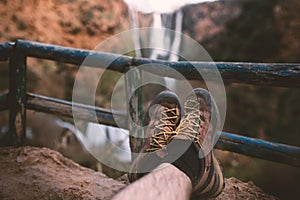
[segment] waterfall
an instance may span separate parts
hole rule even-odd
[[[182,25],[183,15],[182,10],[177,10],[175,14],[176,19],[175,20],[175,32],[178,33],[178,34],[175,34],[173,40],[172,44],[169,48],[170,50],[170,54],[168,60],[169,61],[177,61],[179,60],[179,56],[178,55],[180,50],[181,36],[179,33],[183,32],[182,31]],[[165,76],[164,80],[166,84],[167,88],[169,88],[173,90],[175,90],[176,84],[176,80],[172,78],[166,77]],[[165,36],[167,41],[171,41],[171,37],[170,34]],[[170,18],[168,18],[169,20],[165,23],[170,23]],[[172,18],[171,19],[172,21]],[[171,23],[172,25],[172,22]]]
[[[123,0],[127,5],[129,9],[130,21],[131,27],[135,30],[133,33],[133,39],[136,51],[136,57],[142,57],[140,39],[138,28],[140,28],[139,17],[138,13],[145,14],[151,14],[153,19],[152,22],[151,27],[155,28],[149,36],[150,45],[148,46],[161,47],[161,49],[156,48],[152,49],[151,53],[147,57],[157,60],[157,59],[171,61],[178,61],[179,57],[181,40],[182,25],[183,17],[182,7],[189,4],[193,4],[203,2],[210,2],[216,0],[166,0],[162,1],[156,0]],[[172,78],[164,77],[164,80],[167,87],[172,90],[175,90],[176,86],[176,80]],[[168,29],[171,29],[175,31],[173,39]],[[161,32],[154,31],[158,29],[164,30]]]
[[[178,61],[179,59],[179,58],[178,54],[180,50],[180,46],[181,40],[180,34],[175,34],[173,41],[173,43],[171,47],[171,54],[169,58],[169,61]],[[182,27],[183,15],[182,10],[177,10],[179,11],[176,11],[175,31],[177,33],[181,33],[182,31]]]
[[[139,30],[137,29],[136,28],[134,32],[133,30],[133,40],[135,48],[136,57],[142,57],[140,41],[139,36]],[[129,16],[131,29],[133,29],[137,27],[139,27],[138,13],[133,9],[129,7]]]
[[[177,33],[181,33],[182,29],[182,24],[183,14],[181,10],[175,10],[169,13],[157,12],[152,12],[152,18],[153,18],[151,27],[154,28],[149,37],[149,46],[156,46],[162,48],[154,48],[148,56],[151,59],[157,60],[158,59],[172,61],[178,61],[179,57],[178,54],[179,54],[181,39],[180,34],[175,34],[173,39],[168,29],[174,29]],[[147,10],[150,8],[142,8],[142,5],[137,5],[139,1],[123,0],[128,4],[131,28],[134,29],[133,34],[133,40],[137,57],[142,57],[140,39],[139,31],[138,28],[140,28],[139,18],[138,12],[147,13],[152,10]],[[168,89],[174,90],[176,81],[175,79],[164,77],[165,83]],[[159,29],[163,31],[158,33],[155,31]],[[175,27],[174,24],[174,16],[175,18]]]

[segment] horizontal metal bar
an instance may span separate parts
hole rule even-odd
[[[247,137],[229,133],[225,132],[220,132],[220,137],[215,147],[218,149],[226,150],[254,157],[277,162],[287,164],[294,166],[300,167],[300,148],[298,147],[271,142],[265,141],[260,139]],[[73,116],[72,112],[72,102],[57,99],[33,94],[28,94],[27,108],[33,110],[49,113],[72,118]],[[105,110],[100,108],[96,108],[92,106],[88,106],[80,104],[73,103],[76,107],[75,112],[79,112],[83,120],[92,120],[93,122],[100,123],[112,126],[118,126],[114,120],[112,114],[109,110]],[[117,115],[119,119],[125,120],[120,124],[122,128],[128,129],[127,121],[127,117],[125,113],[121,113]],[[90,117],[92,112],[94,112],[94,108],[98,118],[98,121],[96,121]]]
[[[0,43],[0,61],[7,61],[10,53],[12,50],[14,46],[14,43],[6,42],[8,43]]]
[[[298,167],[300,167],[300,148],[295,146],[287,145],[273,142],[269,142],[264,140],[234,134],[225,132],[220,132],[220,137],[215,147],[215,148],[229,151],[249,156],[263,159],[267,160],[286,164]]]
[[[256,63],[234,62],[187,62],[183,61],[179,62],[152,61],[148,59],[142,59],[134,59],[132,63],[134,65],[153,64],[157,64],[167,66],[166,68],[158,70],[154,67],[148,67],[144,69],[152,73],[156,74],[160,73],[174,78],[181,78],[172,76],[173,72],[171,71],[175,70],[189,80],[198,80],[202,78],[199,72],[205,74],[208,79],[214,81],[215,75],[215,71],[213,67],[216,67],[221,75],[224,82],[233,83],[239,83],[257,85],[270,86],[293,87],[300,87],[300,63]]]
[[[75,112],[76,116],[80,116],[80,119],[93,122],[104,124],[117,127],[119,124],[119,127],[123,128],[127,128],[127,121],[126,115],[120,112],[114,112],[114,115],[108,110],[97,107],[85,105],[77,103],[67,101],[54,98],[28,93],[27,96],[27,109],[48,113],[53,114],[60,116],[68,117],[73,118],[73,111]],[[118,119],[118,125],[115,123],[114,117]],[[95,112],[98,119],[93,118]],[[73,110],[71,109],[73,105]]]
[[[36,42],[21,40],[17,40],[16,47],[28,56],[59,61],[77,65],[81,65],[85,61],[84,64],[86,66],[104,68],[109,65],[109,69],[123,73],[127,71],[129,66],[137,66],[145,64],[151,64],[155,67],[147,67],[145,69],[155,74],[177,78],[171,73],[172,69],[176,70],[188,80],[201,80],[202,78],[198,71],[213,75],[214,73],[211,67],[213,65],[217,67],[224,81],[231,83],[239,83],[269,86],[296,87],[300,87],[300,63],[246,63],[224,62],[172,62],[160,61],[143,58],[136,58],[114,54],[71,48],[61,46],[44,44]],[[159,70],[153,65],[158,65],[168,66],[163,70]],[[89,59],[84,59],[89,55]]]
[[[9,109],[8,104],[8,93],[2,93],[4,94],[0,94],[0,111],[8,110]]]
[[[84,64],[84,66],[94,67],[99,68],[106,68],[109,64],[109,69],[123,73],[126,72],[127,68],[131,65],[131,57],[124,56],[110,53],[106,53],[102,52],[92,51],[81,49],[71,48],[62,46],[46,44],[35,42],[23,40],[18,40],[16,43],[17,48],[21,51],[26,55],[30,57],[34,57],[44,59],[67,63],[76,65],[80,65]]]

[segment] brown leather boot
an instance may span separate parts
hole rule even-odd
[[[193,197],[200,198],[211,198],[219,195],[224,187],[224,178],[218,161],[214,156],[212,151],[216,134],[216,129],[219,125],[219,115],[218,110],[214,101],[207,90],[198,88],[193,90],[191,94],[188,96],[184,105],[184,114],[180,123],[176,130],[177,135],[173,136],[167,147],[165,161],[171,163],[180,169],[188,175],[193,185]]]
[[[165,154],[165,149],[171,137],[175,135],[175,131],[180,121],[180,105],[179,100],[176,94],[170,91],[161,91],[154,99],[148,109],[145,119],[145,123],[147,126],[145,130],[145,136],[146,138],[142,148],[138,156],[135,160],[132,165],[128,176],[130,181],[133,181],[143,176],[157,167],[161,162]]]

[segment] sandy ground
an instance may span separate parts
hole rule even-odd
[[[120,190],[126,186],[126,181],[120,181],[109,178],[103,174],[81,166],[66,158],[57,152],[46,148],[26,147],[21,147],[17,148],[0,148],[0,199],[22,199],[26,200],[33,199],[109,199]],[[226,180],[226,186],[223,192],[217,199],[277,199],[274,197],[266,194],[252,183],[244,183],[234,178],[230,178]]]

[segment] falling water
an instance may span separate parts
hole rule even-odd
[[[173,29],[180,34],[182,27],[182,23],[183,15],[181,10],[178,10],[173,13],[152,13],[152,23],[151,27],[154,28],[149,37],[149,46],[157,47],[158,46],[162,48],[152,49],[151,53],[143,57],[148,57],[155,60],[159,59],[162,60],[174,61],[178,61],[178,55],[180,47],[181,38],[179,34],[175,34],[173,39],[168,29]],[[140,19],[139,14],[129,3],[128,5],[129,9],[130,19],[131,28],[140,28]],[[139,30],[135,29],[133,33],[133,39],[135,47],[136,55],[138,57],[142,57],[141,46],[140,42],[141,42]],[[175,90],[175,79],[165,77],[164,80],[166,84],[167,88]],[[162,30],[159,35],[155,30]],[[174,24],[174,17],[176,18],[175,25]]]
[[[171,61],[178,61],[179,58],[181,39],[182,25],[183,18],[182,7],[189,4],[193,4],[203,2],[210,2],[216,0],[166,0],[162,1],[158,0],[123,0],[127,5],[129,9],[130,19],[131,28],[141,28],[140,23],[141,18],[139,13],[143,14],[147,14],[151,13],[152,17],[152,24],[149,26],[155,28],[152,32],[149,37],[150,42],[150,46],[161,47],[161,49],[153,49],[149,56],[145,56],[153,59],[157,59]],[[133,39],[136,51],[136,57],[142,57],[141,47],[139,31],[138,29],[134,29],[137,30],[133,32]],[[172,78],[164,77],[167,88],[175,91],[176,84],[176,80]],[[161,34],[157,34],[156,29],[160,29],[164,30]],[[175,31],[178,34],[171,35],[170,29]]]

